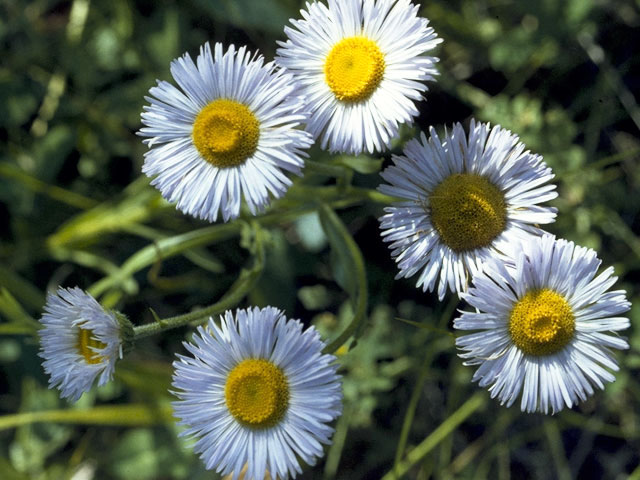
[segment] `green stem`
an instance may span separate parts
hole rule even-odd
[[[485,405],[486,401],[486,396],[485,392],[477,392],[468,400],[407,455],[406,459],[384,476],[381,480],[392,480],[402,478],[413,466],[419,462],[434,448],[445,438],[449,435],[463,422],[476,411]]]
[[[356,307],[354,315],[350,323],[341,334],[326,347],[323,351],[325,353],[333,353],[339,349],[349,338],[355,334],[366,314],[368,295],[368,290],[366,273],[364,259],[360,250],[355,241],[345,226],[333,210],[325,204],[320,205],[320,218],[325,230],[332,229],[335,231],[351,260],[356,277]]]
[[[251,269],[243,269],[238,278],[224,296],[217,302],[207,307],[185,314],[164,319],[157,318],[156,322],[145,325],[134,327],[134,338],[137,339],[153,335],[169,329],[176,328],[196,322],[199,323],[204,319],[233,307],[243,299],[255,285],[263,270],[264,266],[264,243],[261,230],[255,229],[255,256],[254,263]]]
[[[152,264],[160,259],[168,258],[195,247],[227,239],[239,234],[243,224],[239,222],[212,226],[159,240],[135,253],[122,265],[118,271],[102,279],[90,287],[87,291],[95,297],[101,295],[108,289],[120,284],[138,271]]]
[[[51,255],[57,262],[72,262],[78,265],[100,271],[106,275],[117,274],[119,267],[106,258],[99,256],[88,251],[67,249],[63,247],[57,247],[50,250]],[[129,277],[122,282],[122,287],[125,292],[132,295],[138,292],[138,287],[137,282],[131,277]]]
[[[29,309],[40,312],[45,302],[45,297],[39,289],[16,273],[0,263],[0,287],[5,287],[21,302],[26,305]]]
[[[422,390],[428,372],[428,368],[436,354],[445,349],[450,348],[449,340],[445,338],[444,347],[441,347],[441,342],[438,342],[437,346],[432,342],[425,355],[418,380],[415,386],[405,415],[394,462],[394,469],[397,469],[403,457],[408,438]],[[438,325],[442,328],[434,328],[434,332],[440,334],[444,333],[453,336],[446,328],[459,302],[459,300],[453,295],[441,314]],[[423,326],[423,324],[418,324],[418,326]]]
[[[160,239],[140,250],[127,259],[117,271],[103,278],[88,288],[88,292],[95,297],[102,295],[108,290],[120,285],[137,272],[150,265],[160,260],[174,256],[191,249],[231,238],[239,234],[246,221],[241,219],[226,224],[210,226],[170,237]],[[317,211],[317,200],[325,201],[334,208],[346,208],[362,202],[369,201],[382,204],[390,204],[397,199],[373,190],[364,188],[350,187],[346,190],[336,186],[318,187],[298,187],[291,188],[286,197],[274,204],[274,210],[264,215],[251,218],[262,227],[266,227],[294,220],[303,215]],[[276,208],[286,206],[291,199],[296,199],[296,194],[306,201],[301,204],[299,200],[295,200],[296,207],[280,211]],[[309,198],[315,199],[310,203]]]
[[[333,436],[332,445],[327,456],[323,476],[322,478],[329,479],[335,478],[337,472],[349,429],[350,410],[346,410],[337,422],[335,432]]]
[[[409,433],[412,425],[415,413],[429,369],[428,368],[432,360],[434,352],[428,348],[422,364],[419,377],[414,387],[404,419],[394,461],[394,471],[397,471],[405,451]]]
[[[182,253],[184,257],[195,265],[214,274],[218,274],[223,272],[224,268],[222,264],[214,258],[207,254],[204,248],[195,248]],[[147,226],[138,224],[123,225],[123,231],[149,240],[156,241],[170,236],[164,233]]]
[[[72,207],[84,210],[94,207],[98,204],[95,200],[57,186],[48,184],[24,172],[17,167],[6,162],[0,162],[0,177],[2,177],[19,182],[22,186],[36,193],[43,194],[56,201],[63,203]]]
[[[489,431],[482,436],[467,445],[465,449],[459,453],[441,474],[442,478],[457,478],[460,472],[470,464],[475,458],[481,454],[486,458],[486,453],[485,448],[491,445],[495,446],[498,439],[503,438],[504,432],[517,415],[513,410],[508,410],[500,415]],[[511,437],[509,437],[509,445],[513,448],[511,444]],[[478,478],[486,478],[479,475]]]
[[[551,451],[551,455],[556,467],[554,478],[561,480],[572,480],[571,469],[562,443],[562,439],[555,419],[545,419],[544,428],[547,439],[547,443]]]
[[[586,170],[601,170],[608,166],[622,162],[627,159],[632,158],[640,154],[640,148],[636,148],[617,153],[600,159],[582,166],[578,168],[564,171],[557,174],[554,180],[557,181],[565,178],[571,175],[583,175]]]

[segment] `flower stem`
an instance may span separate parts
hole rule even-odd
[[[477,392],[467,400],[467,401],[409,453],[403,461],[382,477],[382,480],[391,480],[403,478],[412,467],[423,459],[426,455],[449,435],[464,421],[475,412],[486,404],[486,394],[483,392]]]
[[[353,336],[357,334],[358,328],[366,316],[368,297],[368,289],[364,258],[358,246],[344,224],[333,210],[323,203],[319,208],[320,220],[332,246],[341,257],[346,271],[353,275],[346,281],[350,296],[355,297],[355,311],[352,320],[345,330],[324,349],[322,353],[334,353]]]
[[[242,300],[255,285],[261,274],[264,268],[264,240],[263,238],[264,232],[258,228],[254,228],[254,265],[249,269],[243,269],[239,276],[231,287],[219,301],[207,307],[185,314],[163,319],[158,318],[155,314],[156,320],[154,323],[134,327],[134,337],[137,339],[149,336],[171,329],[176,328],[193,323],[200,323],[215,314],[220,313],[234,306]]]
[[[117,269],[88,288],[88,293],[97,298],[113,288],[118,288],[138,271],[158,261],[186,252],[190,250],[234,237],[240,233],[247,220],[239,219],[225,224],[210,226],[170,237],[162,238],[136,252]],[[272,212],[253,218],[262,228],[294,220],[305,214],[317,211],[317,201],[323,201],[335,208],[346,208],[362,202],[369,202],[384,204],[391,204],[395,198],[370,189],[349,186],[346,190],[337,186],[316,187],[304,185],[292,187],[284,198],[274,203]]]

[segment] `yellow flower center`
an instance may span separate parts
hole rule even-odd
[[[506,223],[506,207],[504,197],[501,191],[486,178],[480,175],[464,173],[451,175],[434,188],[429,198],[431,221],[443,242],[456,252],[468,251],[487,246],[504,230]]]
[[[324,66],[326,82],[332,91],[339,100],[350,102],[356,102],[365,100],[371,96],[382,80],[385,68],[384,56],[375,42],[365,37],[357,36],[343,39],[334,45],[327,57]]]
[[[92,348],[105,349],[106,344],[96,339],[93,335],[92,330],[80,328],[79,330],[78,345],[78,349],[88,364],[96,364],[102,362],[103,357],[97,354]]]
[[[194,122],[192,136],[195,147],[203,158],[218,168],[225,168],[239,166],[256,151],[260,134],[260,123],[247,106],[235,101],[227,99],[216,99],[203,108],[197,116]]]
[[[289,389],[287,380],[282,370],[272,363],[263,359],[246,359],[233,368],[229,374],[225,387],[225,400],[231,414],[242,424],[257,429],[274,426],[281,420],[287,410],[289,399]]]
[[[549,289],[531,290],[522,298],[518,301],[511,312],[509,320],[509,333],[515,345],[526,354],[539,356],[552,354],[560,350],[569,343],[573,336],[575,329],[575,322],[573,313],[570,306],[563,296]]]

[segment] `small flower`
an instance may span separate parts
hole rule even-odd
[[[279,310],[269,307],[237,311],[235,319],[230,311],[221,317],[219,328],[211,318],[207,327],[199,327],[193,343],[184,343],[193,358],[180,355],[174,365],[173,385],[180,400],[173,403],[176,415],[187,428],[184,434],[196,438],[195,448],[209,470],[213,468],[223,475],[232,474],[235,480],[247,464],[247,478],[255,479],[295,477],[301,470],[299,458],[311,466],[323,453],[322,444],[329,444],[333,429],[326,424],[340,416],[342,400],[341,387],[334,356],[321,353],[325,346],[313,326],[303,332],[301,321],[287,320]]]
[[[421,101],[427,88],[423,82],[431,80],[437,72],[434,66],[438,59],[424,54],[434,48],[440,41],[426,19],[417,17],[418,6],[411,4],[409,0],[328,0],[329,7],[320,2],[307,3],[307,11],[301,10],[304,20],[291,20],[294,28],[284,27],[289,40],[279,43],[276,62],[293,73],[307,99],[310,112],[307,129],[316,139],[322,138],[322,149],[357,154],[366,149],[370,153],[384,150],[397,135],[399,123],[410,123],[419,113],[414,102]]]
[[[76,402],[84,392],[89,390],[97,377],[99,387],[112,379],[116,361],[123,356],[123,339],[130,324],[126,319],[117,317],[116,313],[104,310],[94,298],[78,287],[67,289],[59,288],[56,294],[49,292],[41,321],[43,327],[39,332],[41,343],[40,356],[44,359],[43,366],[46,373],[50,375],[49,388],[59,387],[61,397]]]
[[[237,50],[232,44],[224,54],[220,43],[215,44],[213,55],[208,43],[202,47],[195,63],[188,54],[171,62],[171,73],[182,90],[162,80],[149,91],[151,97],[145,97],[149,104],[141,115],[144,126],[138,133],[149,138],[143,141],[150,147],[144,158],[143,173],[155,177],[152,182],[169,202],[175,202],[182,212],[214,222],[220,210],[224,221],[239,217],[242,197],[254,216],[268,204],[270,194],[277,198],[281,197],[292,183],[283,170],[300,176],[306,154],[303,150],[314,142],[307,132],[294,128],[306,120],[303,99],[293,95],[295,88],[291,75],[275,69],[273,62],[265,65],[262,56],[253,55],[243,46]]]
[[[627,349],[628,343],[615,333],[630,327],[629,319],[619,316],[630,309],[624,290],[608,291],[617,280],[611,266],[595,277],[601,262],[593,250],[546,235],[526,241],[511,267],[497,260],[488,263],[484,272],[473,277],[473,285],[463,297],[476,311],[463,313],[454,322],[454,328],[462,330],[480,330],[479,332],[458,337],[455,344],[464,352],[459,356],[467,360],[464,365],[480,365],[472,378],[482,387],[489,386],[492,398],[497,397],[501,403],[511,407],[522,391],[521,411],[553,413],[576,404],[594,393],[594,386],[604,389],[604,382],[612,382],[615,378],[609,370],[617,371],[618,367],[611,349]]]
[[[496,255],[510,257],[517,242],[544,233],[536,225],[555,221],[556,209],[539,205],[558,196],[554,184],[546,184],[554,176],[540,156],[527,151],[516,135],[498,126],[492,127],[472,120],[468,139],[460,123],[441,141],[432,127],[429,141],[423,133],[420,141],[412,140],[407,143],[403,156],[392,156],[394,164],[380,174],[389,184],[380,185],[379,191],[404,200],[384,209],[386,214],[380,218],[383,240],[388,242],[400,270],[397,277],[409,277],[420,271],[416,286],[432,292],[439,277],[438,296],[441,300],[448,289],[460,293],[466,289],[470,276],[480,271],[487,260]]]

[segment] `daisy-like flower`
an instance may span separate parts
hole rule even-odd
[[[116,361],[123,356],[123,339],[132,332],[132,326],[127,320],[111,311],[107,311],[90,295],[77,287],[68,289],[59,288],[57,292],[48,294],[41,322],[43,327],[39,332],[41,343],[41,351],[39,355],[44,359],[43,366],[46,373],[50,375],[49,388],[56,387],[60,389],[60,396],[76,402],[82,394],[90,389],[95,379],[98,378],[98,385],[103,385],[112,379]]]
[[[380,185],[379,191],[404,200],[384,209],[386,214],[380,218],[383,240],[388,242],[400,270],[396,278],[409,277],[420,272],[416,286],[432,292],[438,280],[438,297],[442,299],[448,289],[460,293],[466,289],[470,276],[480,271],[486,260],[494,255],[513,256],[513,247],[517,242],[544,233],[536,225],[555,221],[556,209],[539,205],[556,197],[555,185],[547,184],[554,176],[540,156],[527,151],[516,135],[498,126],[492,127],[472,120],[468,139],[461,124],[456,124],[442,142],[432,127],[429,141],[423,133],[420,141],[414,139],[407,143],[403,156],[392,156],[394,164],[380,174],[389,184]]]
[[[174,403],[175,414],[187,428],[184,434],[197,438],[195,447],[208,469],[214,468],[223,475],[232,474],[236,480],[246,465],[247,478],[262,480],[265,476],[284,480],[301,472],[299,458],[311,466],[323,453],[322,444],[329,444],[333,430],[328,424],[341,414],[342,396],[340,378],[336,373],[335,356],[321,353],[325,345],[313,326],[303,332],[301,321],[287,320],[277,308],[237,310],[235,318],[230,311],[220,318],[220,327],[211,319],[206,328],[200,326],[192,344],[184,343],[193,358],[179,355],[174,364],[173,386],[180,400]]]
[[[417,16],[418,7],[406,0],[328,0],[328,7],[320,2],[307,3],[307,11],[301,10],[302,20],[291,20],[294,28],[284,27],[289,40],[279,43],[276,62],[294,73],[307,100],[310,113],[307,128],[316,139],[321,138],[322,149],[357,154],[366,149],[371,153],[383,150],[397,134],[399,123],[410,123],[419,113],[414,102],[420,101],[427,88],[423,82],[431,80],[437,72],[434,66],[438,59],[424,54],[434,48],[440,41],[426,19]]]
[[[619,316],[630,309],[624,290],[608,291],[616,281],[611,266],[596,276],[601,262],[593,250],[547,235],[525,242],[513,265],[494,260],[488,263],[485,271],[473,277],[473,285],[463,297],[477,311],[464,313],[453,322],[456,329],[481,331],[459,337],[456,341],[466,365],[479,365],[473,377],[482,387],[489,386],[492,398],[497,397],[501,403],[511,407],[522,391],[521,411],[553,413],[582,401],[594,393],[594,386],[604,389],[604,382],[612,382],[615,378],[611,371],[619,370],[611,349],[628,349],[628,343],[615,333],[630,327],[629,319]]]
[[[244,46],[236,50],[232,44],[224,54],[222,44],[216,43],[213,54],[208,43],[202,47],[195,63],[188,54],[171,62],[171,72],[180,89],[163,80],[149,90],[151,97],[144,97],[150,104],[141,115],[144,126],[138,133],[149,138],[143,141],[150,147],[144,158],[143,173],[155,177],[152,182],[169,202],[177,202],[177,208],[183,212],[210,221],[215,221],[220,210],[224,221],[239,217],[242,197],[253,215],[268,205],[270,194],[279,199],[292,183],[283,171],[300,175],[306,155],[305,151],[314,141],[305,130],[295,128],[306,120],[303,98],[296,96],[292,76],[276,69],[273,62],[265,64],[262,56],[251,55]]]

